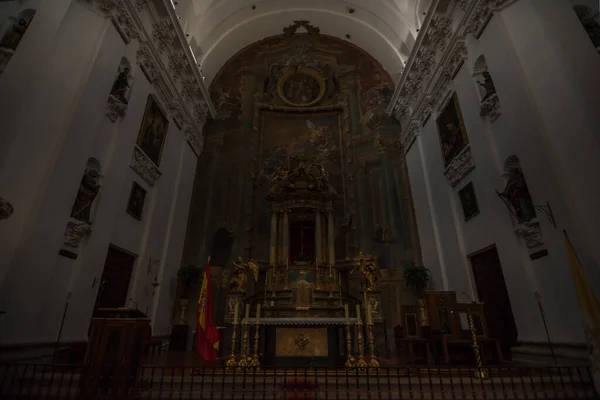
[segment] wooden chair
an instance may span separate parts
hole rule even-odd
[[[457,303],[456,298],[456,293],[449,291],[427,291],[425,297],[431,332],[430,340],[433,353],[436,362],[447,364],[458,363],[465,363],[472,353],[468,351],[468,346],[470,342],[461,337],[460,332],[460,322],[454,310]]]
[[[461,337],[469,339],[472,345],[472,335],[468,320],[468,310],[470,310],[476,334],[482,360],[485,363],[500,363],[504,360],[501,350],[500,345],[498,340],[489,336],[486,318],[485,316],[483,303],[473,303],[469,304],[457,303],[455,310],[458,315],[461,329]]]
[[[432,364],[432,355],[429,341],[429,337],[428,327],[422,327],[419,322],[419,317],[420,311],[418,306],[408,305],[401,306],[401,317],[404,325],[398,329],[396,333],[396,344],[401,360],[408,364],[416,364],[421,363]]]

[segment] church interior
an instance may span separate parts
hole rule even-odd
[[[600,183],[593,173],[600,169],[600,3],[594,0],[55,0],[0,0],[0,373],[0,398],[133,398],[390,399],[413,398],[597,398],[600,387]],[[210,343],[211,359],[200,348]],[[217,335],[210,341],[206,323]]]

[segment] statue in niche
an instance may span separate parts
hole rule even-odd
[[[131,88],[130,83],[132,79],[130,69],[127,65],[120,70],[113,84],[110,94],[125,104],[129,103],[128,102],[130,89]]]
[[[35,10],[27,9],[18,14],[16,18],[12,17],[10,19],[11,23],[0,41],[0,47],[14,51],[16,50],[31,22],[35,14]]]
[[[79,189],[71,213],[71,218],[91,224],[90,219],[92,206],[101,186],[99,183],[101,177],[100,173],[101,167],[99,161],[94,158],[89,158],[85,171],[80,183]]]
[[[525,178],[519,166],[512,166],[508,168],[506,173],[507,181],[504,191],[500,192],[497,192],[498,195],[507,200],[512,208],[512,211],[519,222],[526,222],[536,217],[535,208],[526,183]]]
[[[482,82],[478,82],[479,85],[485,90],[485,94],[483,98],[482,97],[482,102],[484,101],[496,93],[495,85],[489,72],[485,71],[482,74],[484,81]]]
[[[13,213],[14,211],[14,207],[5,199],[1,197],[0,198],[0,220],[6,219],[10,217]]]
[[[575,5],[574,9],[580,21],[593,44],[597,51],[600,52],[600,13],[596,11],[589,7],[582,5]]]

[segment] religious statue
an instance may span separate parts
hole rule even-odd
[[[1,197],[0,198],[0,220],[6,219],[10,217],[13,214],[14,210],[13,206],[5,199]]]
[[[482,73],[484,80],[483,82],[478,82],[479,85],[484,88],[485,92],[485,94],[481,101],[485,100],[496,93],[496,89],[493,81],[489,72],[486,71]]]
[[[589,7],[581,5],[576,5],[574,9],[579,19],[585,30],[592,42],[597,51],[600,52],[600,14]]]
[[[512,211],[519,222],[526,222],[536,217],[535,208],[526,183],[525,178],[520,168],[513,167],[508,170],[507,177],[508,177],[506,186],[503,192],[496,191],[498,195],[508,200],[508,201],[512,207]]]
[[[12,22],[0,42],[0,47],[9,49],[15,51],[27,29],[29,24],[27,20],[23,18],[19,18],[19,19]]]
[[[100,172],[100,164],[95,158],[89,158],[84,174],[81,180],[79,189],[71,213],[72,218],[85,222],[90,223],[90,218],[92,205],[99,191],[101,186],[99,183],[101,177]]]
[[[131,75],[129,67],[124,67],[122,71],[120,71],[115,80],[110,94],[126,105],[128,101],[128,92],[129,94]]]
[[[247,278],[247,273],[250,269],[252,272],[255,282],[258,280],[258,276],[259,268],[257,263],[251,258],[247,263],[244,263],[242,257],[238,257],[236,261],[233,262],[233,270],[230,275],[229,282],[229,287],[231,292],[245,292],[246,288]]]
[[[363,251],[359,251],[357,256],[351,259],[355,262],[354,267],[351,271],[352,274],[357,268],[361,274],[366,286],[366,290],[370,291],[374,289],[376,283],[380,276],[380,272],[377,266],[376,261],[376,257],[372,255],[365,254]]]

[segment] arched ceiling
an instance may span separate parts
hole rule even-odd
[[[298,20],[307,20],[324,34],[347,40],[363,49],[377,59],[394,80],[398,80],[404,64],[409,55],[415,40],[418,29],[432,0],[354,0],[350,1],[332,0],[190,0],[186,22],[186,30],[194,44],[193,47],[208,85],[229,58],[248,45],[264,38],[282,33],[283,28]]]

